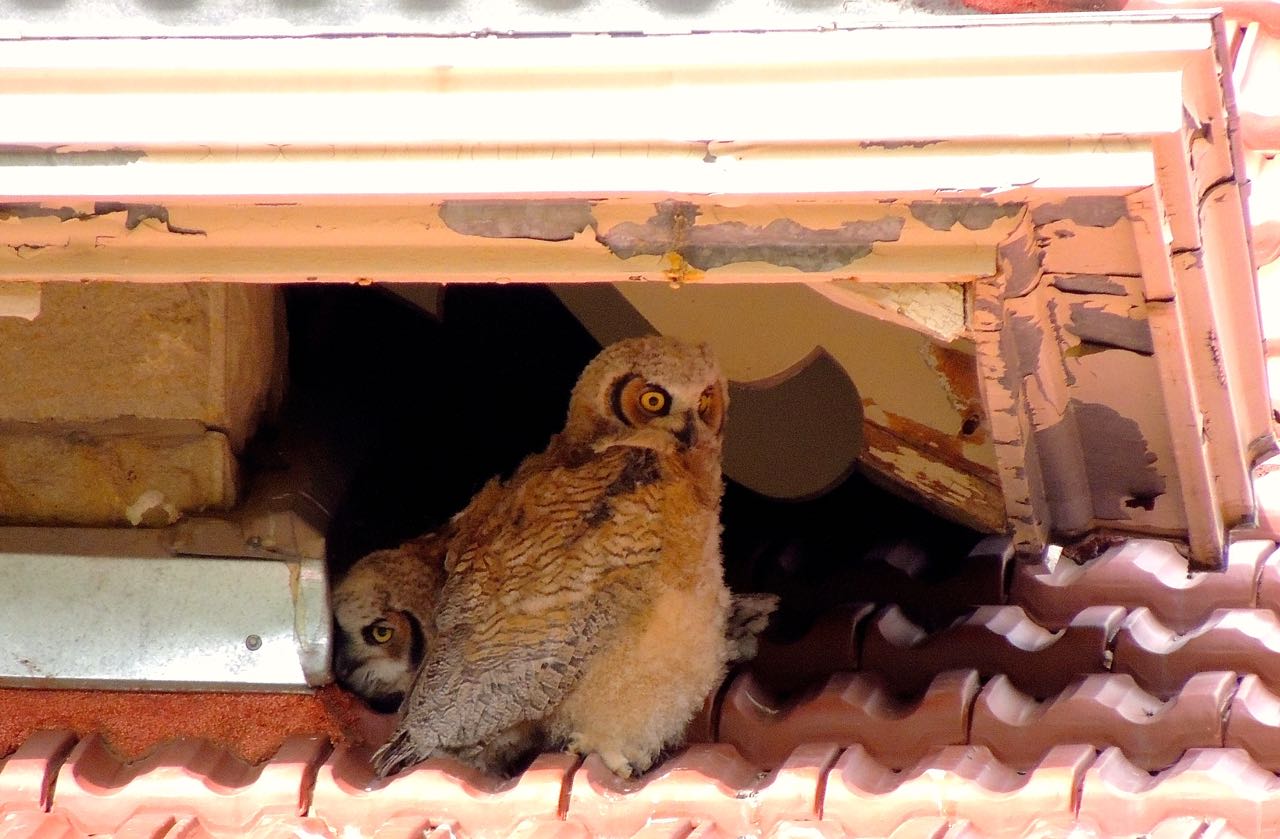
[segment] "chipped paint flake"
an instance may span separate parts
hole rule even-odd
[[[1123,296],[1128,293],[1126,287],[1115,279],[1105,274],[1058,274],[1052,278],[1050,285],[1062,292],[1072,294],[1099,294]]]
[[[160,222],[168,232],[183,235],[207,235],[203,230],[182,227],[171,223],[168,208],[158,204],[132,203],[101,201],[95,203],[91,212],[79,211],[69,206],[47,206],[37,203],[0,203],[0,221],[14,219],[55,218],[62,222],[91,220],[99,217],[116,213],[125,213],[125,230],[134,230],[145,221],[152,220]]]
[[[1128,216],[1128,209],[1124,196],[1071,196],[1060,202],[1043,204],[1034,208],[1032,212],[1033,223],[1037,226],[1064,220],[1088,227],[1112,227]]]
[[[949,519],[986,532],[1002,532],[1006,529],[1004,497],[994,474],[971,471],[972,465],[917,448],[917,443],[904,440],[899,431],[867,421],[862,429],[867,443],[861,459],[879,475],[908,492],[925,507]]]
[[[808,272],[831,271],[845,266],[871,253],[873,243],[899,240],[905,218],[890,215],[867,221],[847,221],[832,229],[812,229],[789,219],[776,219],[763,226],[754,226],[739,222],[696,224],[700,212],[696,205],[687,202],[665,201],[656,205],[656,214],[644,223],[622,222],[596,238],[617,256],[625,260],[640,255],[660,256],[677,253],[689,266],[704,271],[739,262],[761,262]]]
[[[184,235],[206,235],[206,231],[178,226],[171,223],[168,208],[158,204],[143,204],[112,202],[97,202],[94,206],[93,217],[120,212],[126,213],[125,230],[134,230],[145,221],[152,220],[163,224],[168,232]]]
[[[0,203],[0,221],[19,219],[44,218],[56,218],[62,221],[68,221],[74,219],[86,219],[94,217],[92,213],[82,213],[68,206],[52,207],[33,202],[23,202],[19,203]]]
[[[87,150],[71,150],[56,146],[32,146],[8,144],[0,144],[0,167],[34,166],[120,166],[135,163],[147,156],[143,150],[118,148]]]
[[[528,239],[548,241],[567,241],[596,224],[591,203],[584,200],[458,200],[442,202],[439,211],[440,219],[451,230],[460,234],[503,239]]]
[[[1028,235],[1022,235],[998,247],[999,259],[1006,264],[1004,272],[1007,278],[1002,295],[1007,298],[1023,297],[1037,286],[1041,277],[1044,255],[1043,249],[1036,247]]]
[[[1069,417],[1057,425],[1036,430],[1035,441],[1042,458],[1054,462],[1056,452],[1067,459],[1083,458],[1091,502],[1093,518],[1117,521],[1130,519],[1127,509],[1153,509],[1157,498],[1167,492],[1166,479],[1155,467],[1158,458],[1151,450],[1136,421],[1124,416],[1107,405],[1071,400]],[[1072,521],[1077,518],[1055,510],[1055,526],[1071,530],[1089,523]]]
[[[1149,356],[1154,353],[1153,337],[1147,320],[1117,313],[1087,302],[1080,302],[1069,305],[1070,318],[1066,326],[1066,330],[1088,344],[1125,350]]]
[[[952,200],[940,202],[914,201],[909,204],[909,209],[913,217],[932,229],[940,231],[949,231],[957,224],[971,231],[984,230],[990,228],[998,219],[1016,217],[1025,205],[1016,202],[1008,203],[1001,203],[989,200],[977,199],[975,200]]]

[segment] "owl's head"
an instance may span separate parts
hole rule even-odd
[[[648,336],[620,341],[605,348],[585,368],[571,395],[566,433],[575,443],[589,443],[611,436],[625,437],[631,431],[652,430],[668,433],[680,449],[720,449],[728,401],[727,383],[709,347],[663,336]]]
[[[384,713],[397,710],[408,693],[434,638],[433,617],[443,581],[443,539],[437,544],[430,536],[397,549],[377,551],[365,556],[353,565],[333,592],[334,640],[334,670],[339,685],[363,699],[373,709]]]

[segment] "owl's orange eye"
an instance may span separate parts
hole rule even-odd
[[[668,404],[668,398],[665,392],[654,388],[650,388],[641,393],[638,400],[640,407],[649,413],[657,415],[662,413],[667,410]]]
[[[710,389],[702,393],[699,399],[698,406],[699,413],[705,415],[711,407],[712,403],[712,395]]]
[[[370,639],[377,644],[387,644],[394,636],[394,629],[390,626],[384,623],[378,623],[369,628]]]

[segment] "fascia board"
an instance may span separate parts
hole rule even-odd
[[[1273,444],[1262,391],[1261,343],[1247,252],[1233,122],[1217,18],[1193,14],[1181,19],[1119,16],[988,19],[817,32],[721,33],[661,37],[86,39],[14,40],[0,55],[0,106],[13,115],[0,162],[0,278],[202,280],[653,280],[677,282],[969,282],[972,292],[968,316],[1009,524],[1023,553],[1100,528],[1186,539],[1198,564],[1219,563],[1230,530],[1254,514],[1247,466]],[[606,242],[609,224],[645,227],[660,201],[675,201],[673,213],[761,231],[778,219],[816,231],[864,222],[888,228],[846,265],[778,265],[740,253],[727,263],[698,267],[674,244],[664,253],[625,257]],[[511,202],[556,198],[582,205],[529,207],[538,224],[591,217],[552,236],[455,229],[444,216],[447,202],[480,198]],[[1089,432],[1129,432],[1129,421],[1160,464],[1160,483],[1132,489],[1124,462],[1107,471],[1091,459]],[[1091,344],[1071,334],[1095,325],[1114,340],[1112,315],[1150,333],[1151,349]],[[1053,283],[1088,276],[1123,290],[1067,299]],[[1149,377],[1142,406],[1114,386],[1117,375]],[[984,215],[980,224],[938,223],[938,209]],[[1070,308],[1079,323],[1054,320]]]

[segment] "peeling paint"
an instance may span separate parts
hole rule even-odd
[[[1127,217],[1129,209],[1123,196],[1071,196],[1058,203],[1045,204],[1035,207],[1032,213],[1033,223],[1038,226],[1058,221],[1066,220],[1088,227],[1111,227]]]
[[[1131,516],[1125,511],[1133,509],[1153,510],[1157,498],[1166,492],[1166,480],[1154,466],[1158,458],[1150,449],[1137,422],[1122,415],[1107,405],[1070,400],[1070,419],[1052,427],[1036,430],[1035,441],[1042,458],[1049,460],[1055,451],[1067,458],[1084,460],[1093,518],[1107,520],[1128,520]],[[1068,516],[1054,515],[1055,526],[1070,532],[1088,526]]]
[[[0,203],[0,220],[35,218],[56,218],[62,221],[93,218],[93,213],[81,213],[70,207],[49,207],[33,202],[24,202],[20,203]]]
[[[58,146],[32,146],[8,144],[0,144],[0,167],[15,166],[113,166],[133,164],[147,156],[143,150],[116,148],[96,150],[64,150]]]
[[[999,219],[1016,217],[1025,205],[1016,202],[1000,203],[989,200],[953,200],[941,202],[914,201],[909,204],[909,209],[913,217],[932,229],[940,231],[949,231],[958,223],[965,228],[972,231],[988,229]]]
[[[862,149],[877,149],[894,150],[903,148],[922,149],[931,146],[940,144],[946,141],[939,139],[934,140],[912,141],[863,141],[858,144]]]
[[[86,221],[110,214],[122,212],[126,214],[125,225],[126,230],[135,230],[143,221],[154,220],[164,224],[167,232],[184,235],[206,235],[206,231],[180,227],[171,223],[168,209],[158,204],[141,204],[103,201],[95,203],[92,212],[83,212],[67,206],[51,207],[36,203],[0,203],[0,220],[32,218],[55,218],[63,222],[75,220]]]
[[[1091,306],[1082,302],[1069,305],[1070,319],[1066,327],[1067,331],[1088,343],[1130,351],[1149,356],[1154,354],[1153,338],[1148,322],[1144,319],[1125,316]]]
[[[153,220],[164,224],[168,232],[183,235],[206,235],[206,231],[176,226],[170,222],[168,209],[158,204],[139,204],[115,202],[95,202],[93,216],[98,216],[120,212],[126,212],[125,229],[134,230],[144,221]]]
[[[1050,283],[1051,286],[1065,293],[1074,294],[1100,294],[1122,296],[1128,294],[1125,286],[1106,274],[1059,274],[1054,276]]]
[[[644,223],[623,222],[596,237],[619,258],[628,259],[638,255],[661,256],[676,253],[690,266],[703,271],[738,262],[762,262],[809,272],[836,270],[870,254],[874,242],[897,241],[905,222],[903,218],[890,216],[868,221],[848,221],[833,229],[811,229],[788,219],[777,219],[761,227],[734,221],[700,225],[695,222],[700,212],[696,205],[687,202],[665,201],[655,205],[657,213]]]
[[[971,463],[958,463],[921,450],[913,441],[904,440],[896,431],[867,420],[862,427],[867,445],[862,457],[865,467],[877,477],[899,488],[926,508],[944,517],[984,532],[1003,532],[1006,528],[1005,503],[996,474],[983,470],[975,472]]]
[[[440,218],[449,229],[460,234],[494,238],[513,238],[549,241],[567,241],[596,224],[591,203],[583,200],[562,201],[558,200],[495,200],[459,200],[442,202],[439,211]]]
[[[1029,237],[1024,235],[1012,240],[998,248],[998,254],[1008,265],[1006,272],[1007,281],[1002,296],[1008,298],[1022,297],[1030,292],[1037,285],[1041,275],[1044,256],[1044,250],[1034,246]]]

